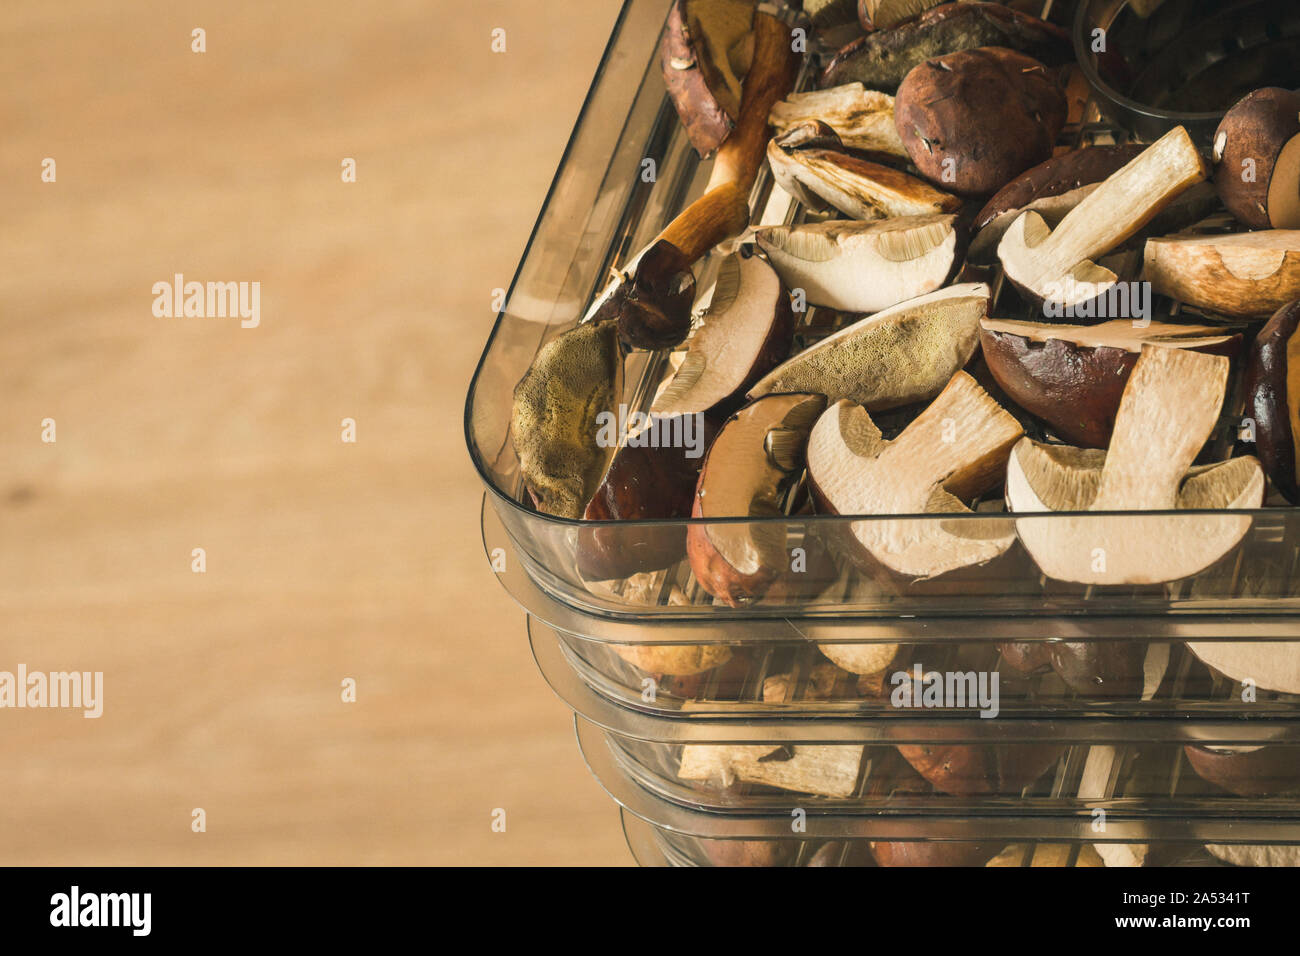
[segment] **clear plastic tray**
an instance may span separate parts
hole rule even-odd
[[[856,717],[888,720],[919,716],[942,719],[978,718],[981,710],[999,719],[1122,718],[1237,719],[1256,722],[1274,719],[1300,720],[1300,697],[1251,687],[1215,672],[1181,642],[1128,640],[1024,643],[1013,645],[964,640],[896,645],[816,644],[804,638],[758,644],[613,644],[564,633],[530,617],[529,636],[545,672],[567,667],[591,690],[619,706],[664,717]],[[847,670],[841,664],[864,670],[893,653],[886,668],[865,673]],[[1046,656],[1046,663],[1024,657],[1027,650]],[[561,669],[557,684],[571,683]],[[931,689],[930,707],[925,706],[926,687]]]
[[[701,193],[710,165],[696,160],[664,91],[655,49],[669,5],[665,0],[627,0],[520,266],[470,386],[465,421],[467,444],[515,559],[542,590],[574,608],[642,621],[665,618],[728,619],[778,618],[793,613],[887,619],[945,616],[1177,615],[1182,614],[1294,615],[1300,608],[1300,508],[1276,507],[1231,513],[1252,523],[1239,548],[1196,577],[1168,584],[1134,587],[1090,587],[1049,580],[1017,544],[994,562],[927,580],[912,580],[861,564],[844,546],[854,524],[1002,522],[1011,533],[1019,522],[1052,525],[1067,519],[1063,514],[998,518],[1000,500],[977,502],[978,516],[793,516],[762,519],[582,522],[542,515],[526,503],[508,427],[513,391],[543,345],[579,321],[615,266],[646,246],[678,211]],[[757,604],[734,609],[717,603],[698,586],[685,559],[619,580],[587,580],[579,571],[588,533],[599,529],[609,550],[628,554],[645,537],[684,542],[688,524],[762,524],[784,539],[788,550],[825,556],[817,567],[783,579]],[[665,352],[630,356],[623,402],[644,410],[669,367]],[[1095,104],[1086,105],[1067,128],[1062,142],[1113,141],[1118,131],[1101,123]],[[840,318],[810,308],[796,333],[796,348],[833,331]],[[995,290],[992,313],[1007,319],[1025,313],[1007,284],[991,274]],[[1148,513],[1169,540],[1200,517],[1189,512]],[[1221,454],[1230,446],[1240,410],[1230,401],[1214,443]],[[770,174],[762,172],[750,208],[769,219]],[[1051,18],[1068,27],[1072,3],[1047,3]],[[656,160],[657,177],[649,184],[637,174],[645,158]],[[706,288],[715,263],[708,259],[696,269],[699,285]],[[1084,522],[1104,522],[1106,514],[1083,515]],[[1157,311],[1178,311],[1177,303],[1163,302]],[[814,70],[805,69],[802,82],[809,85]],[[792,205],[787,220],[802,214]]]
[[[634,860],[643,867],[878,867],[870,840],[858,837],[835,840],[798,839],[721,839],[670,829],[647,821],[624,809],[620,816],[626,840]],[[1014,866],[1059,867],[1135,866],[1218,867],[1234,866],[1218,858],[1202,842],[1169,840],[1157,841],[1134,850],[1134,845],[1093,840],[1055,841],[1028,840],[999,846],[999,841],[937,841],[914,838],[890,841],[892,854],[885,859],[925,861],[928,865],[1009,867]],[[1272,844],[1263,853],[1280,856],[1288,851],[1286,845]]]
[[[1121,789],[1133,775],[1159,776],[1160,760],[1143,763],[1122,750],[1093,747],[1082,753],[1084,786],[1103,795],[1050,798],[1031,803],[1031,798],[939,799],[921,792],[921,785],[891,774],[877,781],[881,796],[872,798],[871,805],[835,805],[807,794],[785,794],[774,800],[720,803],[701,788],[684,798],[656,784],[651,786],[608,733],[579,717],[575,721],[580,748],[594,776],[622,808],[664,830],[704,839],[777,841],[784,845],[833,841],[933,841],[978,844],[991,848],[989,858],[1007,844],[1037,841],[1102,843],[1135,847],[1145,857],[1156,844],[1201,848],[1207,844],[1300,846],[1300,819],[1267,801],[1198,804],[1190,797],[1201,782],[1190,773],[1172,780],[1189,792],[1179,805],[1153,806],[1151,797],[1124,797]],[[1072,758],[1065,758],[1039,786],[1060,789]]]

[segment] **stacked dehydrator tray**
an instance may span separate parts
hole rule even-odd
[[[528,636],[543,677],[574,711],[578,742],[591,770],[621,808],[629,846],[644,865],[1274,865],[1300,863],[1300,695],[1300,617],[1300,514],[1270,486],[1261,508],[1130,513],[1008,513],[1001,486],[967,503],[975,514],[841,516],[808,506],[807,479],[797,476],[778,507],[761,517],[592,522],[542,514],[525,488],[510,429],[514,391],[543,347],[587,317],[609,279],[706,188],[712,162],[697,158],[665,89],[658,46],[672,5],[664,0],[627,0],[472,385],[465,415],[469,449],[487,487],[482,512],[484,551],[505,590],[527,611]],[[1169,0],[1141,23],[1123,3],[1045,1],[1032,12],[1084,38],[1100,23],[1118,47],[1136,31],[1167,46],[1194,43],[1187,24],[1234,6],[1234,39],[1204,37],[1205,65],[1260,43],[1295,52],[1300,32],[1292,2],[1213,4]],[[1245,523],[1240,543],[1195,575],[1165,583],[1091,585],[1050,577],[1024,542],[1070,534],[1151,549],[1152,554],[1228,520]],[[1169,116],[1089,80],[1097,65],[1082,46],[1068,86],[1072,111],[1057,147],[1154,140],[1181,123],[1209,154],[1218,112]],[[748,539],[791,560],[759,598],[728,604],[702,588],[687,554],[687,534]],[[854,543],[936,532],[1014,541],[998,558],[928,578],[904,575],[864,558]],[[620,401],[645,411],[682,357],[677,349],[628,351]],[[751,224],[795,224],[815,215],[775,185],[765,163],[750,194]],[[1244,416],[1240,362],[1235,359],[1220,419],[1203,460],[1223,460],[1237,448]],[[832,51],[800,10],[778,9],[786,26],[808,30],[796,90],[814,89]],[[990,285],[989,316],[1033,320],[1036,311],[993,264],[972,278]],[[857,319],[814,307],[797,312],[792,354]],[[1187,89],[1199,61],[1184,47],[1174,66],[1150,64],[1169,89]],[[695,263],[697,317],[732,245]],[[1157,321],[1223,321],[1157,295]],[[1016,408],[1029,438],[1056,443],[1054,431]],[[593,553],[627,569],[625,578],[595,579]],[[637,554],[676,552],[652,570],[637,570]],[[1259,53],[1254,70],[1298,61]],[[983,383],[978,355],[968,368]],[[1141,259],[1140,241],[1123,254]],[[1247,344],[1261,323],[1246,323]]]

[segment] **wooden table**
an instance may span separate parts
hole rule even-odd
[[[468,381],[492,323],[492,289],[507,286],[617,13],[615,0],[567,2],[190,2],[11,4],[2,17],[0,280],[0,669],[103,671],[104,716],[93,721],[72,710],[0,710],[0,863],[20,864],[629,864],[614,806],[584,768],[572,735],[572,719],[534,670],[522,617],[491,575],[479,543],[479,485],[463,445],[462,408]],[[234,318],[155,318],[153,285],[178,273],[194,281],[260,282],[260,326],[246,329]],[[490,51],[493,28],[506,29],[506,53]],[[356,183],[341,181],[343,158],[356,159]],[[356,420],[357,442],[341,441],[342,419]],[[206,549],[206,573],[192,571],[192,549]],[[43,158],[55,159],[56,182],[41,182]],[[506,832],[492,832],[493,809],[506,809]],[[344,678],[356,680],[356,703],[341,700]],[[194,28],[205,29],[206,53],[191,51]],[[206,811],[206,832],[192,832],[193,808]],[[56,442],[41,441],[45,418],[55,419]]]

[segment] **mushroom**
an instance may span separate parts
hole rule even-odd
[[[1231,680],[1239,682],[1251,681],[1258,689],[1290,694],[1300,694],[1300,642],[1289,641],[1273,642],[1202,641],[1187,643],[1188,649],[1205,664]]]
[[[1018,422],[1004,410],[965,372],[957,372],[942,393],[894,440],[886,442],[864,408],[843,400],[829,408],[815,424],[808,442],[808,476],[810,489],[820,509],[833,514],[874,516],[936,514],[971,514],[963,501],[999,482],[1011,448],[1023,434]],[[878,517],[852,523],[850,530],[856,541],[877,561],[901,575],[924,579],[967,566],[986,563],[1004,553],[1015,537],[1008,521],[993,519],[944,521],[934,518],[892,519]]]
[[[726,645],[718,644],[631,644],[627,645],[611,644],[609,646],[619,657],[641,670],[651,674],[685,677],[708,672],[732,660],[732,649]]]
[[[1049,226],[1054,226],[1104,180],[1140,154],[1145,147],[1138,144],[1098,146],[1075,150],[1047,160],[1021,174],[996,193],[976,216],[972,229],[974,236],[967,256],[975,261],[988,261],[996,257],[998,243],[1011,223],[1027,210],[1037,212]]]
[[[907,155],[894,124],[894,98],[884,93],[866,90],[861,83],[852,83],[827,89],[793,93],[772,107],[768,120],[779,136],[797,126],[810,123],[822,123],[831,128],[844,149],[882,155],[906,160]]]
[[[917,17],[887,29],[874,31],[850,43],[837,53],[822,73],[819,85],[826,87],[860,81],[866,88],[894,92],[912,68],[933,57],[978,47],[999,46],[1023,52],[1050,66],[1061,65],[1074,59],[1068,32],[1054,25],[995,3],[981,2],[962,2],[939,5]]]
[[[997,844],[962,841],[907,840],[903,841],[870,841],[869,846],[872,854],[878,865],[884,867],[981,867],[997,850]]]
[[[1232,793],[1245,797],[1266,796],[1294,791],[1300,787],[1300,763],[1294,746],[1231,746],[1196,744],[1186,744],[1183,749],[1189,764],[1198,776]]]
[[[979,794],[1005,796],[1019,796],[1023,790],[1037,780],[1060,759],[1066,748],[1065,744],[1020,742],[1013,744],[981,745],[953,744],[897,744],[898,751],[922,777],[942,792],[960,796]]]
[[[1191,464],[1214,429],[1224,398],[1229,368],[1227,357],[1144,345],[1123,393],[1108,452],[1022,440],[1012,452],[1007,474],[1007,501],[1012,511],[1022,515],[1052,512],[1135,512],[1179,509],[1220,510],[1258,507],[1263,501],[1264,479],[1258,460],[1248,456],[1193,469]],[[1251,517],[1200,513],[1185,515],[1060,516],[1019,518],[1016,526],[1021,542],[1048,577],[1091,585],[1163,583],[1191,576],[1211,565],[1236,546],[1251,525]]]
[[[961,244],[955,216],[934,215],[894,218],[873,222],[836,220],[795,226],[763,226],[754,233],[757,245],[767,253],[787,286],[804,290],[808,303],[846,312],[878,312],[940,288],[960,266]]]
[[[659,437],[664,436],[671,440],[640,443],[635,435],[616,451],[601,484],[583,511],[583,521],[627,521],[635,524],[606,524],[579,528],[576,551],[578,571],[586,581],[621,579],[636,574],[668,567],[685,557],[685,521],[690,515],[703,454],[716,430],[704,416],[683,416],[678,420],[662,417],[655,422]],[[690,437],[691,442],[672,443],[677,436]]]
[[[1156,291],[1203,310],[1240,318],[1261,318],[1269,316],[1286,304],[1300,297],[1300,230],[1265,230],[1231,235],[1174,236],[1149,240],[1145,243],[1143,277]]]
[[[1215,134],[1213,152],[1216,189],[1225,206],[1245,226],[1252,229],[1300,229],[1300,92],[1273,87],[1253,91],[1226,112]]]
[[[1058,81],[1041,62],[1015,51],[996,46],[952,53],[923,62],[910,71],[898,89],[895,104],[895,124],[912,161],[924,178],[962,196],[987,196],[997,191],[1025,170],[1051,157],[1053,145],[1068,115],[1065,93]]]
[[[614,453],[614,445],[604,446],[597,441],[601,416],[616,414],[616,405],[622,393],[623,358],[614,321],[582,323],[543,346],[525,376],[515,388],[510,431],[525,486],[540,512],[566,518],[578,518],[596,491]]]
[[[784,487],[803,466],[803,453],[808,431],[825,406],[825,398],[811,394],[783,394],[761,397],[732,416],[723,426],[705,458],[698,483],[692,517],[699,519],[754,517],[764,519],[754,522],[690,523],[687,534],[687,550],[692,570],[703,589],[734,608],[760,599],[788,563],[784,527],[769,520],[779,514]]]
[[[1077,856],[1074,855],[1074,847],[1067,843],[1041,843],[1036,845],[1026,844],[1012,844],[987,863],[987,867],[1068,867],[1104,867],[1105,863],[1094,847],[1087,843],[1079,843]]]
[[[901,22],[912,18],[944,2],[944,0],[857,0],[858,17],[863,29],[869,31],[885,29],[895,26]]]
[[[626,347],[653,350],[670,348],[682,341],[691,330],[691,309],[695,296],[695,282],[690,262],[682,251],[668,241],[659,239],[642,254],[634,272],[626,275],[592,318],[592,323],[607,320],[616,322],[621,340]]]
[[[1300,329],[1300,301],[1293,301],[1277,311],[1259,333],[1252,346],[1245,374],[1246,414],[1255,422],[1255,437],[1259,457],[1268,476],[1281,494],[1293,504],[1300,503],[1300,485],[1297,480],[1300,469]]]
[[[740,114],[743,79],[753,54],[755,7],[754,0],[676,0],[671,8],[661,44],[661,65],[668,92],[691,142],[702,158],[712,154],[730,135]]]
[[[981,352],[994,379],[1013,401],[1050,425],[1061,439],[1082,447],[1103,448],[1108,444],[1124,388],[1143,345],[1234,355],[1241,345],[1241,336],[1221,327],[1156,323],[1140,326],[1128,320],[1112,320],[1093,327],[985,319],[981,323]]]
[[[1090,261],[1122,244],[1183,191],[1206,177],[1203,161],[1184,127],[1176,127],[1107,179],[1052,228],[1037,212],[1025,212],[1009,226],[997,249],[1008,280],[1037,301],[1049,304],[1057,316],[1085,303],[1118,283],[1118,275]]]
[[[722,260],[710,305],[692,336],[680,365],[653,402],[651,412],[658,416],[692,415],[713,412],[729,412],[742,401],[748,388],[785,358],[791,349],[795,320],[789,293],[770,264],[758,255],[744,257],[737,253]]]
[[[951,380],[953,374],[967,364],[978,346],[979,320],[985,316],[989,295],[988,285],[972,283],[957,285],[911,299],[847,326],[789,359],[750,387],[750,397],[777,392],[806,391],[824,394],[830,402],[848,398],[874,412],[932,398]]]
[[[1300,846],[1285,844],[1248,845],[1244,844],[1207,844],[1205,849],[1219,860],[1235,866],[1260,867],[1300,867]]]
[[[866,220],[957,211],[961,204],[957,198],[933,188],[921,180],[893,168],[863,159],[843,151],[833,130],[824,123],[803,123],[771,139],[767,149],[769,165],[779,185],[797,199],[814,209],[834,208],[853,219]]]
[[[824,643],[817,645],[819,651],[829,660],[841,669],[863,676],[882,674],[898,656],[900,645],[896,643],[866,643],[862,644]]]

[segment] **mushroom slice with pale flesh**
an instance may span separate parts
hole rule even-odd
[[[785,524],[779,521],[782,496],[795,475],[803,469],[805,443],[811,426],[825,407],[824,396],[812,394],[767,395],[745,406],[725,423],[707,452],[698,483],[692,518],[705,519],[755,517],[757,521],[705,523],[693,520],[688,527],[687,548],[692,570],[703,589],[732,607],[750,604],[762,597],[788,565]]]
[[[886,441],[864,408],[847,401],[838,402],[821,416],[810,435],[807,455],[809,485],[820,510],[841,515],[913,515],[972,514],[963,501],[999,482],[1011,448],[1023,434],[1020,425],[967,374],[959,371],[933,403],[892,441]],[[1010,520],[994,518],[945,521],[937,517],[894,519],[880,517],[852,523],[852,536],[875,560],[902,575],[927,579],[959,568],[986,563],[1005,552],[1016,536]]]
[[[1053,229],[1037,212],[1025,212],[1008,227],[997,248],[1007,279],[1036,300],[1061,308],[1078,306],[1104,293],[1119,281],[1118,275],[1091,260],[1111,251],[1135,234],[1178,195],[1207,177],[1207,167],[1183,126],[1176,127],[1107,179],[1078,204]]]
[[[1201,309],[1235,317],[1260,318],[1268,316],[1300,296],[1300,230],[1265,230],[1229,235],[1175,236],[1148,240],[1145,245],[1143,276],[1156,291]]]
[[[875,412],[933,398],[972,357],[978,347],[981,320],[986,314],[990,288],[980,282],[956,285],[908,300],[848,326],[790,358],[752,386],[748,395],[801,391],[822,393],[830,402],[846,398]]]
[[[767,152],[769,164],[779,185],[797,199],[814,209],[834,208],[853,219],[867,220],[958,211],[962,205],[960,200],[931,186],[919,179],[896,169],[866,160],[844,151],[833,129],[824,123],[814,122],[795,126],[769,141]]]
[[[756,230],[755,241],[768,255],[787,286],[803,289],[809,303],[841,311],[875,313],[940,288],[960,264],[960,244],[955,215],[929,215],[868,222],[838,220],[794,226],[771,226]]]
[[[1225,393],[1230,363],[1226,357],[1145,345],[1122,396],[1108,451],[1046,445],[1026,439],[1015,445],[1007,470],[1007,502],[1014,513],[1255,509],[1262,504],[1265,482],[1258,459],[1246,456],[1194,469],[1191,465],[1215,427]],[[1250,515],[1192,514],[1184,515],[1067,515],[1018,519],[1018,536],[1041,570],[1051,578],[1093,585],[1155,584],[1182,579],[1204,570],[1237,545],[1251,525]]]
[[[795,322],[789,294],[771,265],[756,254],[746,258],[738,253],[723,259],[710,304],[699,326],[687,342],[687,349],[678,369],[654,401],[651,412],[658,416],[697,414],[728,406],[740,401],[748,388],[789,354]]]
[[[774,106],[769,115],[769,121],[779,136],[796,126],[806,123],[824,123],[834,131],[844,148],[907,159],[907,153],[897,132],[894,120],[894,98],[887,94],[867,89],[860,83],[849,83],[827,89],[793,93]]]

